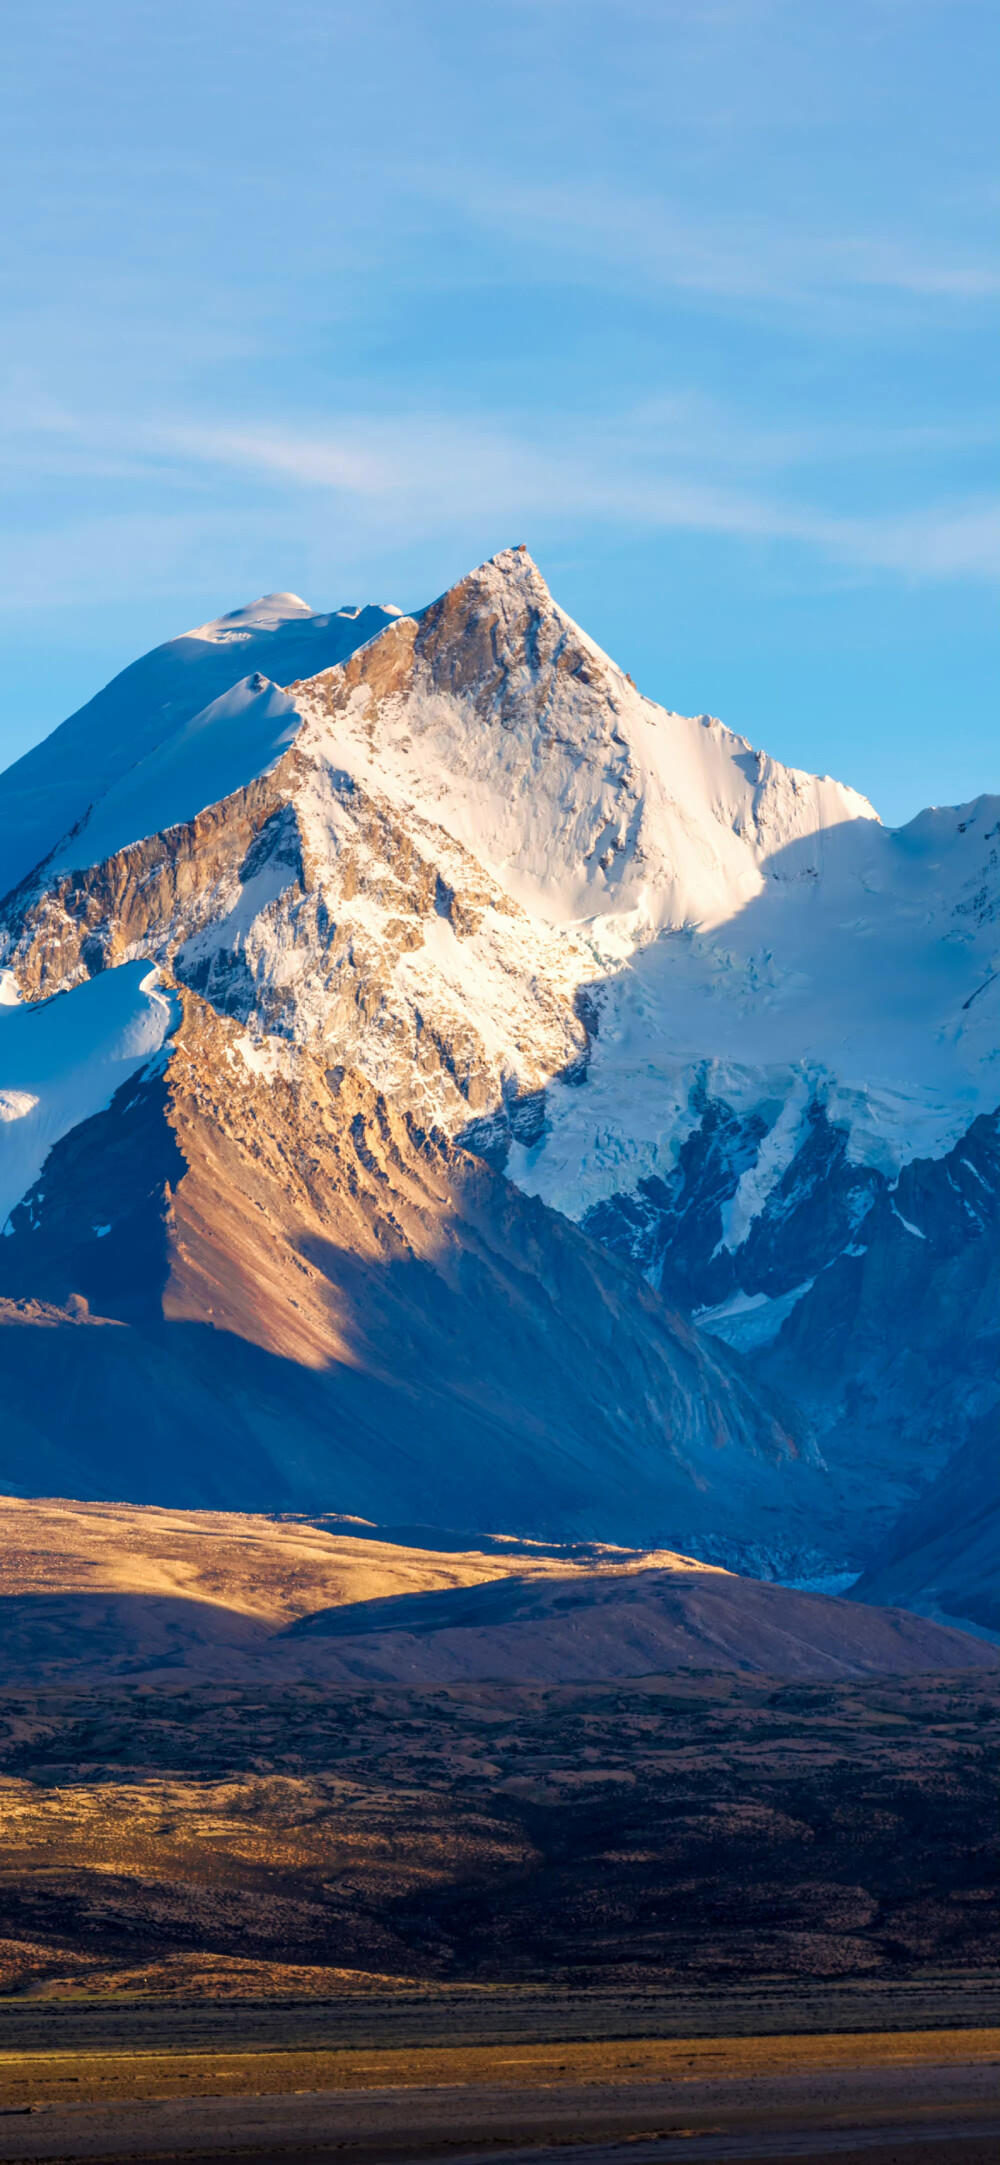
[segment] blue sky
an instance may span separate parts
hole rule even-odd
[[[13,758],[149,645],[264,591],[291,587],[319,609],[374,598],[416,607],[497,547],[526,540],[560,599],[652,695],[684,711],[710,710],[782,758],[851,780],[893,821],[998,784],[992,738],[996,707],[998,180],[992,139],[1000,18],[987,0],[514,0],[481,9],[451,0],[196,0],[152,8],[122,0],[10,0],[4,11],[3,520],[0,536],[0,758]]]

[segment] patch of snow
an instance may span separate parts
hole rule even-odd
[[[723,1233],[720,1246],[734,1254],[744,1243],[754,1220],[762,1211],[769,1196],[795,1158],[806,1127],[806,1113],[815,1093],[815,1079],[809,1075],[794,1079],[776,1120],[762,1140],[755,1163],[743,1172],[734,1195],[722,1208]]]
[[[144,962],[132,962],[107,972],[49,1000],[0,1010],[0,1087],[7,1098],[31,1100],[18,1118],[0,1122],[0,1220],[5,1220],[37,1180],[51,1147],[75,1126],[107,1106],[118,1087],[157,1055],[177,1021],[178,1004],[157,986],[157,974]]]
[[[239,883],[233,882],[234,893],[231,907],[187,940],[178,951],[176,961],[179,976],[187,979],[195,969],[213,957],[243,953],[250,962],[264,958],[268,913],[294,881],[296,873],[287,862],[279,857],[269,859],[258,873]],[[277,974],[281,964],[274,953],[270,958],[273,976]]]
[[[592,1052],[585,1085],[573,1089],[553,1088],[548,1093],[546,1132],[535,1146],[512,1145],[506,1168],[509,1177],[527,1193],[534,1194],[577,1221],[591,1208],[619,1192],[635,1192],[643,1179],[668,1176],[676,1164],[679,1150],[701,1121],[695,1095],[701,1076],[701,1066],[655,1058],[656,1048],[619,1067],[609,1054],[602,1024],[602,1038]],[[627,1110],[619,1097],[616,1085],[619,1074],[628,1093]]]
[[[720,1338],[741,1352],[757,1351],[773,1342],[787,1317],[800,1299],[811,1290],[815,1280],[811,1278],[776,1298],[760,1293],[749,1295],[742,1291],[715,1307],[695,1311],[692,1319],[700,1329]]]
[[[312,617],[314,613],[305,601],[290,592],[277,592],[262,597],[217,619],[194,628],[184,636],[214,642],[240,635],[250,636],[254,630],[273,630],[292,620]]]
[[[33,1111],[39,1100],[29,1091],[13,1089],[0,1089],[0,1121],[9,1122],[21,1119]]]
[[[238,1057],[251,1074],[270,1080],[280,1077],[288,1080],[293,1073],[293,1058],[291,1049],[286,1042],[274,1036],[261,1033],[255,1036],[245,1030],[227,1050],[227,1058]]]
[[[902,1214],[893,1202],[891,1206],[893,1214],[909,1233],[925,1241],[927,1237],[925,1233],[911,1221]]]

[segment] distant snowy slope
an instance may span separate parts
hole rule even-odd
[[[940,1155],[1000,1096],[996,986],[991,979],[994,927],[975,905],[1000,833],[1000,802],[983,797],[965,808],[923,815],[898,833],[862,819],[788,845],[768,860],[758,893],[727,922],[705,929],[696,924],[640,948],[621,970],[608,972],[594,1003],[598,1020],[585,1093],[554,1093],[547,1136],[531,1151],[517,1153],[508,1168],[521,1183],[575,1216],[640,1179],[671,1174],[706,1102],[725,1103],[737,1116],[759,1113],[767,1133],[742,1174],[722,1236],[736,1247],[792,1160],[809,1126],[810,1108],[822,1105],[830,1122],[846,1130],[848,1159],[894,1175],[916,1155]]]
[[[168,642],[125,669],[107,687],[0,776],[0,898],[37,866],[117,779],[199,711],[255,669],[281,684],[339,662],[399,613],[387,606],[315,615],[294,595],[274,594]]]
[[[174,729],[170,736],[114,782],[85,821],[57,849],[50,861],[51,869],[83,869],[100,863],[133,842],[184,822],[269,770],[294,740],[301,723],[291,699],[259,673],[239,682],[195,716]]]
[[[119,1087],[157,1055],[173,1024],[176,1002],[157,989],[156,972],[140,961],[102,975],[54,999],[34,1005],[0,1004],[0,1228],[5,1225],[12,1209],[35,1182],[54,1143],[107,1105]]]

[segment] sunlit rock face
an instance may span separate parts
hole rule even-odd
[[[558,607],[525,550],[503,552],[414,617],[384,607],[314,618],[295,597],[277,596],[156,650],[11,771],[0,791],[0,842],[20,824],[40,844],[2,908],[9,980],[29,1002],[143,962],[225,1024],[209,1119],[225,1124],[250,1077],[291,1108],[317,1075],[338,1104],[353,1090],[407,1121],[407,1150],[475,1152],[535,1249],[538,1283],[569,1219],[585,1253],[607,1251],[669,1330],[668,1309],[694,1321],[696,1343],[751,1395],[757,1413],[735,1419],[720,1382],[704,1434],[749,1436],[758,1416],[795,1441],[780,1483],[740,1486],[738,1511],[713,1503],[648,1534],[773,1570],[859,1566],[995,1403],[996,1027],[993,954],[1000,806],[989,798],[888,831],[849,787],[782,767],[707,716],[684,718],[653,705]],[[62,1090],[60,1115],[35,1114],[52,1146],[73,1129],[73,1093]],[[21,1295],[33,1294],[23,1207],[14,1218]],[[646,1434],[635,1377],[622,1402],[625,1427]],[[475,1334],[474,1302],[455,1328]],[[539,1507],[525,1491],[519,1526]]]

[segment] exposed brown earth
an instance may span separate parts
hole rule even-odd
[[[526,1544],[441,1552],[293,1520],[7,1499],[1,1510],[5,1697],[0,1704],[4,1843],[0,1976],[7,1990],[219,1997],[395,1995],[406,1985],[614,1979],[672,1985],[771,1975],[882,1978],[989,1960],[994,1940],[988,1829],[994,1776],[983,1746],[997,1694],[993,1650],[915,1619],[761,1586],[677,1557],[547,1554]],[[677,1673],[555,1689],[507,1682],[442,1690],[350,1687],[351,1666],[408,1677],[448,1660],[546,1674],[561,1660],[581,1671],[649,1662],[659,1646]],[[448,1604],[510,1598],[516,1621],[449,1623]],[[746,1674],[769,1659],[822,1678],[853,1670],[854,1682],[785,1685]],[[871,1677],[879,1659],[912,1671],[923,1657],[962,1664],[952,1676]],[[404,1606],[408,1630],[372,1628]]]

